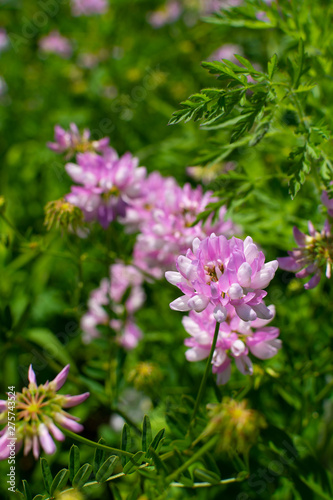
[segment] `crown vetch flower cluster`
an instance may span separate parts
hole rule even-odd
[[[55,142],[48,142],[47,145],[51,150],[59,154],[67,153],[66,159],[68,159],[78,152],[82,152],[93,151],[101,153],[109,149],[109,138],[107,137],[95,141],[90,139],[90,130],[85,128],[81,135],[78,128],[75,123],[71,123],[68,132],[58,125],[54,126]]]
[[[220,323],[217,341],[212,360],[212,371],[217,374],[217,385],[226,384],[230,377],[232,360],[234,360],[237,368],[244,375],[253,375],[253,366],[249,353],[260,359],[269,359],[277,353],[281,346],[281,341],[277,338],[279,334],[279,328],[265,326],[272,320],[257,319],[253,321],[243,321],[237,315],[233,306],[226,305],[227,316],[224,322]],[[184,340],[185,345],[190,348],[186,351],[186,357],[188,361],[198,361],[208,358],[212,345],[215,331],[214,306],[210,303],[203,312],[199,313],[192,311],[181,320],[185,329],[192,337]],[[275,313],[275,309],[272,305],[268,308],[273,319]]]
[[[308,222],[309,235],[303,233],[296,227],[293,228],[294,238],[299,247],[291,251],[288,251],[289,257],[284,257],[278,258],[280,268],[284,270],[295,272],[297,278],[304,278],[312,275],[311,279],[304,285],[304,289],[312,289],[318,285],[323,271],[325,272],[327,278],[331,278],[333,255],[333,240],[330,223],[326,220],[323,228],[321,232],[316,231],[311,221]]]
[[[133,266],[127,266],[121,263],[116,263],[110,267],[110,279],[105,278],[101,282],[100,287],[91,293],[88,303],[89,311],[81,318],[81,327],[84,333],[83,340],[88,343],[92,340],[101,336],[98,326],[102,325],[109,326],[116,334],[116,341],[127,350],[133,349],[138,343],[142,336],[142,332],[135,323],[133,314],[141,307],[145,300],[145,294],[142,287],[143,279],[142,274]],[[123,304],[124,297],[127,290],[131,290],[130,291]]]
[[[171,268],[175,269],[176,258],[180,253],[185,253],[195,237],[203,238],[214,232],[227,235],[231,235],[236,230],[232,222],[224,219],[226,211],[225,206],[220,209],[218,221],[213,224],[211,215],[206,221],[204,225],[201,221],[193,226],[199,214],[204,211],[208,204],[214,201],[211,192],[203,193],[201,186],[194,189],[187,183],[181,188],[173,178],[164,178],[156,172],[149,176],[145,182],[145,195],[127,211],[125,223],[132,229],[136,226],[139,231],[134,249],[134,261],[142,268],[148,271],[156,277],[161,278],[164,271]]]
[[[9,38],[7,34],[7,32],[4,28],[0,28],[0,52],[1,52],[7,49],[9,45]]]
[[[81,15],[87,16],[97,14],[101,14],[105,13],[108,9],[108,4],[107,0],[72,0],[72,12],[74,16],[83,16]]]
[[[165,25],[175,22],[180,16],[182,12],[182,7],[180,3],[176,0],[170,0],[165,3],[165,5],[153,12],[148,16],[148,21],[151,26],[155,28],[160,28]]]
[[[65,197],[68,201],[82,210],[88,222],[97,220],[105,230],[117,216],[125,216],[127,207],[137,198],[142,195],[143,181],[146,176],[146,168],[138,166],[139,161],[128,152],[119,158],[115,150],[108,147],[101,155],[91,152],[77,154],[77,164],[69,162],[66,166],[67,172],[73,180],[82,186],[73,186],[70,193]]]
[[[245,241],[234,237],[228,240],[224,235],[216,236],[214,233],[202,240],[195,238],[192,245],[193,251],[189,248],[185,256],[179,256],[176,264],[178,272],[168,271],[165,275],[167,280],[178,287],[184,295],[173,301],[170,306],[173,310],[184,311],[194,310],[201,313],[210,303],[214,305],[214,318],[221,323],[226,320],[228,311],[225,307],[229,304],[234,307],[237,315],[244,321],[252,321],[257,318],[266,319],[272,319],[272,312],[264,305],[263,298],[268,294],[263,289],[267,287],[274,276],[278,265],[276,260],[266,263],[264,253],[258,250],[251,237],[247,237]]]
[[[53,454],[56,448],[53,438],[62,442],[65,438],[63,432],[57,427],[57,423],[65,428],[74,432],[79,432],[83,430],[83,426],[78,423],[78,418],[63,410],[78,405],[89,397],[89,392],[74,396],[57,394],[57,391],[64,385],[71,365],[68,365],[50,382],[37,386],[36,376],[31,364],[28,373],[29,385],[15,395],[15,410],[16,415],[15,426],[16,450],[20,449],[24,442],[24,455],[27,455],[32,449],[34,457],[38,459],[40,452],[40,445],[46,454]],[[7,424],[0,433],[0,459],[8,458],[10,451],[8,444],[13,437]],[[0,401],[0,423],[8,423],[8,412],[7,401]]]
[[[39,47],[42,52],[47,53],[54,53],[65,59],[70,58],[72,54],[72,46],[70,41],[65,37],[60,34],[58,30],[54,30],[39,40]]]

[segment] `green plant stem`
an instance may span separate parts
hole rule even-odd
[[[218,436],[215,436],[211,439],[204,445],[188,460],[183,464],[174,472],[166,478],[166,482],[171,482],[176,479],[183,472],[188,469],[188,467],[194,463],[203,455],[208,451],[215,446]]]
[[[21,241],[27,242],[28,241],[19,231],[7,217],[2,213],[0,213],[0,216],[5,223],[11,228]]]
[[[91,447],[102,449],[119,455],[123,455],[131,457],[134,456],[132,453],[125,451],[121,450],[98,443],[96,443],[77,434],[64,428],[60,425],[58,423],[58,426],[64,434],[73,439],[77,441],[87,445]]]
[[[197,397],[192,415],[189,428],[191,428],[191,424],[192,425],[195,418],[205,390],[206,382],[211,369],[211,363],[217,340],[220,324],[219,322],[216,322],[215,330],[214,335],[213,341],[209,356],[207,362],[204,374],[202,379]]]
[[[229,478],[227,479],[221,480],[220,482],[216,483],[211,483],[205,482],[195,483],[194,482],[192,486],[185,485],[180,483],[174,482],[173,482],[169,485],[173,487],[188,488],[203,488],[221,486],[227,484],[238,482],[239,482],[239,479],[235,478]]]

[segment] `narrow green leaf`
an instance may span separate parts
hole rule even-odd
[[[276,54],[274,54],[270,59],[268,62],[268,76],[271,81],[277,68],[278,58]]]
[[[194,470],[194,476],[195,476],[199,479],[204,482],[208,482],[211,484],[217,484],[220,482],[221,478],[215,473],[211,471],[204,469],[199,468]]]
[[[142,449],[145,453],[147,451],[152,441],[152,434],[151,425],[149,417],[145,414],[143,421],[142,441]]]
[[[150,446],[149,451],[148,451],[153,460],[155,466],[158,473],[163,475],[167,475],[168,473],[168,471],[165,464],[160,458],[158,454],[156,453],[155,449]]]
[[[136,471],[138,467],[142,464],[143,459],[145,455],[145,452],[141,451],[139,451],[132,457],[129,460],[122,471],[126,474],[130,474]]]
[[[26,500],[32,500],[32,496],[31,491],[29,485],[26,480],[23,480],[22,482],[23,484],[23,488],[24,496]]]
[[[179,481],[182,485],[183,484],[188,487],[192,487],[194,482],[190,475],[181,474],[180,478],[179,476]]]
[[[137,500],[139,498],[141,491],[141,490],[140,486],[138,486],[134,488],[126,498],[126,500]]]
[[[95,475],[96,476],[96,480],[101,483],[106,481],[112,474],[119,460],[119,457],[117,456],[112,455],[103,463]]]
[[[62,489],[66,484],[68,480],[70,474],[68,469],[63,469],[58,472],[53,481],[51,486],[50,491],[51,496],[53,496],[56,491],[61,491]]]
[[[295,71],[293,83],[294,88],[297,89],[299,86],[300,80],[303,72],[304,54],[305,56],[304,47],[304,42],[302,38],[300,38],[298,48],[298,56],[297,61],[295,67]]]
[[[54,358],[56,359],[64,365],[70,364],[72,368],[76,370],[74,362],[69,354],[68,350],[50,330],[45,328],[34,328],[26,331],[25,335],[26,339],[27,339],[44,348],[47,346],[51,349],[54,354]]]
[[[92,467],[91,465],[87,463],[82,466],[78,471],[75,476],[73,480],[73,486],[75,486],[78,488],[80,488],[88,481],[92,471]]]
[[[112,492],[114,499],[115,500],[122,500],[122,498],[118,488],[116,485],[112,484],[111,487]]]
[[[125,423],[122,431],[121,440],[121,450],[126,451],[130,451],[131,445],[130,426],[126,423]],[[121,457],[122,465],[125,466],[128,460],[128,457],[124,456]]]
[[[106,451],[98,448],[95,449],[95,450],[93,462],[93,471],[95,475],[95,477],[97,473],[103,463],[104,463],[105,459]],[[105,442],[106,441],[102,438],[99,438],[101,439],[97,442],[100,444],[104,444]]]
[[[45,458],[41,458],[40,461],[42,472],[45,488],[46,489],[49,494],[50,492],[50,491],[53,479],[51,471],[47,461]]]
[[[80,467],[80,453],[79,449],[76,445],[72,445],[69,456],[69,478],[72,483],[74,481],[73,480],[76,474]]]
[[[157,433],[152,442],[147,454],[147,458],[151,457],[151,452],[150,454],[151,449],[156,450],[160,442],[164,436],[165,434],[165,429],[163,428]]]
[[[47,497],[45,495],[40,494],[36,495],[33,499],[34,500],[43,500]]]

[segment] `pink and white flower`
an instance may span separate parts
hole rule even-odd
[[[31,364],[28,373],[29,387],[22,388],[22,392],[17,392],[12,406],[9,401],[0,401],[0,423],[8,422],[8,412],[15,413],[15,436],[7,424],[0,433],[0,460],[7,459],[10,453],[9,445],[15,437],[17,451],[24,445],[24,456],[32,450],[36,461],[40,454],[40,445],[46,454],[53,454],[56,450],[56,446],[53,440],[63,441],[65,436],[57,424],[73,432],[79,432],[83,430],[83,426],[78,423],[79,419],[63,410],[84,402],[89,396],[89,392],[74,396],[57,394],[58,390],[63,386],[69,373],[70,365],[68,365],[50,382],[37,386],[36,376]]]
[[[77,163],[68,163],[65,168],[72,179],[82,186],[73,186],[70,193],[65,197],[68,201],[82,210],[85,216],[86,221],[89,222],[97,220],[105,230],[118,216],[124,217],[133,200],[142,196],[143,188],[143,182],[146,176],[146,168],[138,166],[140,161],[129,153],[119,157],[115,150],[107,147],[102,156],[92,152],[81,153],[77,154]]]
[[[308,222],[309,235],[303,233],[296,227],[293,228],[294,238],[299,247],[291,251],[288,251],[289,257],[284,257],[278,258],[279,265],[281,269],[296,273],[296,278],[304,278],[312,275],[311,279],[304,285],[304,289],[311,289],[315,287],[319,284],[323,270],[327,278],[331,277],[333,257],[333,241],[330,224],[327,219],[321,232],[316,231],[311,221]]]
[[[75,123],[71,123],[68,132],[57,124],[54,129],[55,135],[55,142],[48,142],[47,145],[51,150],[58,154],[67,153],[66,159],[68,159],[76,153],[81,152],[94,151],[100,153],[108,152],[109,146],[109,138],[107,137],[97,140],[90,140],[90,129],[84,129],[82,135]]]
[[[229,304],[233,306],[238,316],[245,321],[252,321],[257,318],[266,319],[271,319],[272,315],[270,310],[264,305],[263,298],[268,294],[263,289],[267,287],[274,276],[278,265],[276,260],[266,263],[264,253],[258,250],[251,237],[247,237],[245,241],[234,237],[228,240],[224,235],[216,236],[214,233],[202,240],[195,238],[192,245],[193,251],[189,248],[186,254],[178,257],[176,266],[179,272],[168,271],[165,275],[167,280],[180,289],[184,295],[173,301],[170,306],[173,310],[184,311],[194,310],[201,313],[210,303],[214,305],[214,318],[220,322],[225,321],[227,314],[226,306]]]
[[[87,16],[106,13],[108,9],[108,0],[71,0],[72,6],[72,12],[74,16]]]
[[[199,214],[204,211],[209,203],[215,201],[210,191],[203,194],[201,186],[194,189],[188,183],[181,188],[172,177],[164,178],[157,173],[152,173],[144,183],[144,194],[142,198],[133,203],[126,213],[125,223],[130,230],[136,229],[140,230],[134,249],[134,263],[157,278],[163,277],[163,271],[171,268],[175,269],[176,259],[179,254],[185,252],[195,237],[203,238],[213,232],[228,235],[234,233],[236,229],[232,222],[225,220],[226,207],[220,209],[218,221],[213,224],[211,215],[204,224],[200,221],[193,226]]]
[[[100,287],[91,293],[88,303],[88,312],[81,318],[81,327],[84,333],[83,340],[86,344],[102,335],[99,328],[102,324],[115,333],[116,342],[127,350],[135,348],[142,337],[142,332],[136,324],[133,316],[136,311],[141,308],[146,298],[142,286],[143,276],[134,266],[117,263],[110,267],[110,279],[106,278],[101,281]],[[125,295],[128,290],[129,292],[125,300]]]
[[[253,375],[253,365],[249,353],[260,359],[268,359],[276,355],[281,346],[281,341],[277,338],[279,334],[278,328],[266,326],[274,316],[275,312],[274,306],[268,306],[272,318],[268,320],[258,319],[246,322],[240,319],[232,305],[226,305],[226,320],[219,325],[219,331],[217,341],[212,360],[212,371],[217,374],[217,385],[226,384],[230,377],[233,359],[239,371],[245,375]],[[185,345],[190,348],[185,352],[187,360],[193,362],[208,358],[213,342],[215,327],[214,306],[210,303],[203,312],[198,313],[192,310],[182,321],[185,329],[192,337],[185,340]]]
[[[46,36],[42,37],[39,41],[39,47],[42,52],[47,53],[52,53],[56,54],[65,59],[71,58],[72,52],[72,44],[67,38],[62,36],[57,30],[54,30]]]
[[[163,7],[149,14],[148,19],[149,24],[156,29],[161,27],[167,24],[170,24],[176,21],[180,16],[182,12],[182,8],[180,2],[173,0],[168,0]]]

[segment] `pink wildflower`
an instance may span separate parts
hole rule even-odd
[[[116,341],[127,350],[133,349],[138,343],[142,336],[142,332],[136,325],[134,321],[133,314],[141,307],[145,300],[145,294],[141,286],[143,279],[142,274],[133,266],[127,266],[121,263],[116,263],[110,267],[110,280],[106,278],[101,281],[100,287],[91,293],[88,303],[88,312],[81,318],[81,327],[84,333],[83,341],[87,343],[94,339],[102,336],[98,328],[102,325],[107,326],[116,333]],[[129,290],[129,293],[124,303],[125,293]]]
[[[333,241],[329,222],[326,220],[322,232],[316,231],[312,223],[308,221],[309,235],[304,234],[296,227],[293,228],[294,238],[299,247],[292,251],[288,251],[289,257],[284,257],[278,258],[279,265],[281,269],[297,273],[296,278],[304,278],[312,275],[311,279],[304,285],[304,289],[311,289],[317,286],[321,278],[322,271],[325,270],[327,279],[331,277],[333,254]]]
[[[83,211],[87,222],[97,220],[105,230],[117,216],[125,217],[127,208],[134,200],[142,195],[143,181],[146,175],[146,168],[138,167],[139,161],[128,152],[119,158],[115,150],[109,148],[101,155],[90,152],[77,154],[77,164],[69,163],[64,167],[73,180],[83,186],[73,186],[70,193],[66,197],[67,201],[78,207]]]
[[[16,452],[20,449],[24,442],[24,456],[32,450],[36,461],[40,455],[40,445],[47,454],[52,454],[57,450],[53,438],[59,441],[63,441],[65,436],[56,424],[74,432],[79,432],[83,430],[83,426],[78,423],[79,419],[66,412],[63,408],[69,408],[77,405],[88,399],[89,393],[85,393],[75,396],[57,394],[57,392],[64,384],[68,375],[70,365],[68,365],[50,382],[37,386],[36,376],[30,364],[28,375],[29,385],[16,394],[12,405],[9,401],[0,401],[0,423],[8,422],[8,411],[16,413],[15,426]],[[6,425],[0,433],[0,460],[8,458],[10,451],[9,445],[13,439],[11,428]]]
[[[54,53],[65,59],[69,58],[72,54],[72,46],[69,40],[61,35],[57,30],[55,30],[51,32],[50,31],[49,35],[42,37],[39,42],[39,47],[42,52],[47,53]]]
[[[333,198],[329,198],[327,191],[323,191],[321,198],[321,200],[324,206],[326,206],[328,215],[331,217],[333,217]]]
[[[55,142],[48,142],[47,145],[50,149],[58,154],[67,153],[66,158],[67,159],[74,155],[74,153],[81,152],[94,151],[100,153],[107,152],[109,148],[109,138],[107,137],[97,140],[90,140],[90,130],[85,128],[81,135],[78,128],[75,123],[71,123],[68,132],[58,125],[56,125],[54,129],[55,135]]]
[[[7,49],[9,45],[9,38],[5,29],[4,28],[0,28],[0,52],[1,52]]]
[[[96,14],[104,14],[108,9],[108,4],[107,0],[71,0],[72,4],[72,12],[74,16],[88,16]]]
[[[176,257],[181,253],[186,251],[195,237],[203,238],[213,232],[231,235],[236,229],[231,222],[224,219],[226,211],[225,207],[221,208],[218,221],[213,224],[211,215],[204,224],[200,222],[193,226],[199,214],[204,211],[209,203],[215,201],[211,192],[203,193],[201,186],[194,189],[187,183],[182,189],[173,178],[164,178],[155,172],[149,176],[145,184],[144,196],[135,203],[129,210],[124,221],[133,231],[135,227],[140,230],[134,249],[134,261],[138,266],[158,278],[162,277],[163,271],[171,268],[175,269]]]
[[[212,358],[213,372],[217,374],[217,385],[226,384],[230,377],[232,360],[234,360],[237,368],[244,375],[252,375],[253,368],[249,353],[260,359],[269,359],[277,353],[281,346],[281,342],[278,338],[279,332],[278,328],[265,326],[272,320],[258,320],[245,322],[240,319],[231,305],[226,306],[227,314],[226,320],[220,324],[216,347]],[[214,306],[210,304],[203,312],[199,313],[192,311],[182,321],[185,329],[192,337],[185,340],[185,345],[190,348],[186,351],[187,361],[199,361],[208,358],[214,337],[215,324],[214,315]],[[274,306],[269,306],[272,318],[275,313]]]
[[[178,1],[172,0],[166,2],[166,4],[161,8],[151,13],[148,18],[148,21],[151,26],[155,28],[159,28],[167,24],[173,23],[180,17],[182,10],[181,4]]]
[[[221,10],[225,8],[238,6],[242,4],[244,0],[200,0],[201,6],[201,10],[203,14],[212,14]]]
[[[240,65],[239,61],[236,59],[234,55],[237,54],[241,55],[243,54],[243,50],[240,46],[233,44],[224,44],[209,56],[208,60],[211,61],[219,61],[223,59],[225,59],[229,60],[235,64]]]
[[[263,298],[268,294],[263,289],[267,287],[274,276],[278,265],[277,261],[272,261],[265,264],[265,256],[254,244],[252,238],[248,237],[244,241],[234,237],[228,240],[225,236],[212,235],[202,240],[195,238],[192,245],[193,251],[189,248],[185,256],[179,256],[176,265],[179,272],[168,271],[165,275],[167,280],[178,287],[185,294],[169,304],[172,309],[180,311],[194,310],[198,312],[202,311],[211,303],[215,306],[214,313],[215,319],[220,322],[225,321],[227,314],[226,306],[230,304],[235,307],[237,315],[245,321],[254,320],[258,317],[262,319],[271,319],[273,313],[264,305]]]

